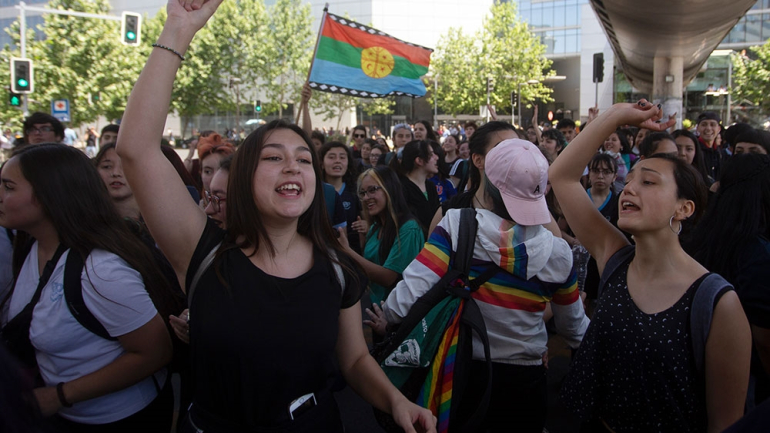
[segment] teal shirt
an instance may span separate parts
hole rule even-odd
[[[422,230],[416,220],[412,219],[403,224],[400,228],[398,234],[398,238],[395,240],[388,256],[384,262],[380,259],[379,254],[380,241],[377,236],[379,231],[379,225],[373,225],[369,230],[366,237],[366,242],[363,254],[364,258],[387,269],[394,271],[400,275],[404,270],[417,256],[424,246],[425,238]],[[373,303],[378,303],[386,298],[391,289],[380,285],[370,281],[369,286],[371,299]]]

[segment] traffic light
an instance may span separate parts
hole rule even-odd
[[[9,101],[10,105],[16,107],[20,107],[21,105],[21,95],[11,92],[10,91],[9,97]]]
[[[123,44],[133,46],[137,46],[140,44],[141,16],[138,14],[130,12],[123,12],[122,16],[121,39]]]
[[[260,100],[257,100],[255,103],[255,108],[254,108],[256,113],[261,113],[262,109],[262,105]]]
[[[517,92],[513,91],[512,93],[511,91],[511,105],[513,106],[517,106],[518,104],[518,96]]]
[[[488,93],[492,93],[494,90],[494,84],[495,86],[494,78],[490,77],[488,77],[487,80],[487,91]]]
[[[599,83],[603,82],[604,74],[604,57],[602,52],[593,54],[593,83]]]
[[[16,58],[11,58],[11,91],[18,94],[23,93],[32,93],[33,89],[33,64],[30,59]]]

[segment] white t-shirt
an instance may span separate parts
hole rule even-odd
[[[63,282],[67,251],[60,258],[34,309],[29,338],[36,350],[36,357],[42,377],[47,386],[54,386],[58,383],[71,381],[98,370],[111,363],[125,352],[119,342],[103,339],[80,325],[70,312],[63,297]],[[111,336],[116,337],[132,332],[150,321],[157,312],[145,288],[140,274],[117,255],[101,250],[94,250],[87,259],[81,277],[83,298],[86,305],[95,318],[103,325]],[[100,397],[74,404],[72,408],[61,408],[58,414],[67,419],[84,424],[103,424],[117,421],[133,414],[147,406],[158,394],[152,377],[148,377],[137,384],[122,390]],[[20,312],[31,300],[39,282],[38,245],[36,241],[23,265],[12,296],[6,321]],[[155,376],[162,385],[166,374],[164,370]]]

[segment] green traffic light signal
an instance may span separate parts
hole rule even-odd
[[[126,35],[127,38],[132,41],[136,39],[136,34],[133,32],[128,32]]]
[[[256,113],[260,113],[262,110],[262,105],[260,100],[257,100],[255,104],[255,111]]]
[[[21,106],[21,99],[20,95],[11,92],[9,100],[11,106],[17,107]]]
[[[27,80],[21,79],[17,80],[19,87],[27,87],[28,85],[28,84]]]

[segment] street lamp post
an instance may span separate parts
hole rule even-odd
[[[433,78],[434,84],[434,96],[433,94],[434,100],[434,130],[438,130],[437,108],[437,104],[438,94],[437,95],[438,87],[438,74],[435,74]]]

